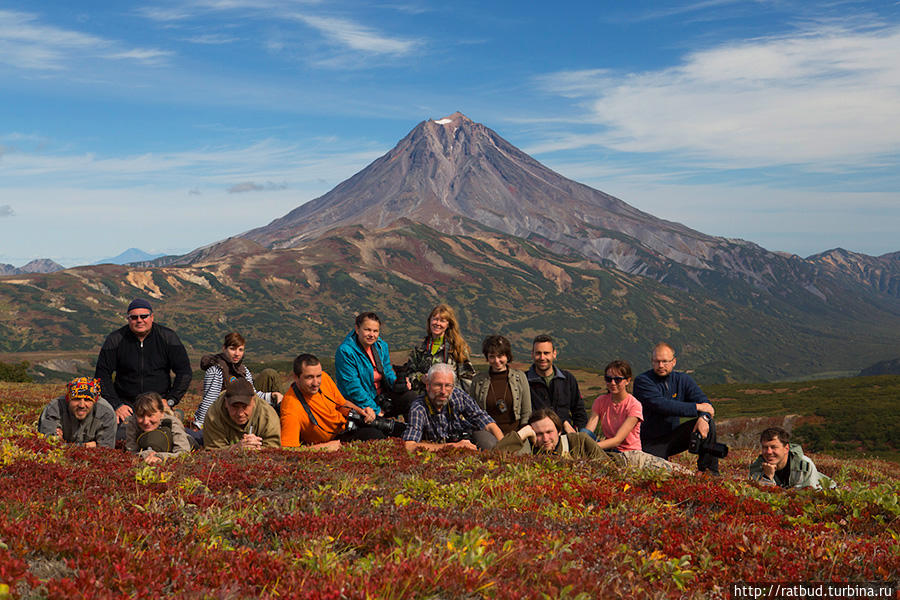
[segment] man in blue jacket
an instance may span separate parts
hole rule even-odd
[[[708,451],[716,442],[713,417],[715,412],[707,397],[692,378],[684,373],[674,371],[676,360],[673,348],[668,343],[659,343],[654,348],[651,356],[652,368],[634,379],[634,396],[642,403],[644,420],[641,426],[641,443],[643,451],[665,459],[689,449],[695,430],[703,440],[694,447],[698,450],[698,470],[718,474],[718,458]],[[683,423],[679,422],[683,417],[691,419]]]

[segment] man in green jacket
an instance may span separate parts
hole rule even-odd
[[[602,449],[586,433],[563,433],[563,422],[553,410],[545,408],[532,412],[527,425],[504,436],[496,447],[497,450],[513,452],[520,454],[553,454],[568,458],[583,459],[594,459],[604,461],[616,460],[619,464],[624,464],[624,459],[613,458]]]
[[[801,446],[797,444],[790,444],[790,434],[782,428],[772,427],[763,431],[760,436],[761,454],[749,467],[749,478],[763,485],[799,488],[811,487],[815,489],[835,486],[830,478],[819,473],[813,461],[803,454]]]
[[[252,385],[245,379],[235,379],[228,384],[225,390],[213,404],[207,413],[203,428],[204,447],[212,449],[234,446],[249,449],[259,449],[265,447],[280,448],[280,418],[274,409],[268,402],[258,401]]]

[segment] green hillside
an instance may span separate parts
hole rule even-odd
[[[795,414],[810,417],[794,430],[794,434],[806,451],[825,452],[841,456],[858,456],[865,453],[900,462],[900,376],[884,375],[785,383],[705,385],[704,390],[714,401],[718,418],[753,417]]]
[[[763,298],[749,288],[729,302],[675,289],[645,277],[627,274],[584,259],[558,255],[525,240],[489,231],[470,236],[445,235],[418,223],[401,227],[373,232],[357,227],[334,231],[329,236],[298,248],[250,253],[225,252],[188,267],[141,268],[109,265],[76,268],[52,274],[0,279],[0,352],[97,351],[107,333],[125,323],[122,313],[130,298],[144,296],[155,302],[158,323],[174,328],[194,355],[217,350],[226,331],[242,331],[255,357],[285,358],[304,350],[331,357],[360,310],[376,310],[384,320],[382,335],[396,352],[406,350],[423,337],[427,314],[437,302],[447,302],[458,311],[464,335],[474,349],[488,334],[507,334],[517,355],[526,357],[535,334],[552,333],[567,364],[596,370],[618,356],[642,365],[654,341],[667,340],[674,344],[685,367],[695,369],[710,381],[775,380],[864,367],[896,353],[900,316],[849,298],[840,306],[798,307],[775,296]]]

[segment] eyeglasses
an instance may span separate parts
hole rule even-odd
[[[674,357],[671,359],[653,359],[650,361],[654,364],[667,364],[672,362],[676,359]]]
[[[129,320],[133,321],[144,320],[149,319],[152,315],[152,313],[146,313],[144,314],[138,314],[128,315]]]
[[[621,382],[626,380],[628,379],[627,377],[617,376],[609,376],[607,375],[603,377],[607,383],[615,382],[616,384],[620,384]]]

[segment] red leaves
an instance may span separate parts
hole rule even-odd
[[[0,584],[8,584],[13,594],[66,598],[361,598],[372,597],[515,598],[540,596],[637,597],[721,597],[723,582],[765,580],[879,580],[892,578],[900,568],[891,529],[890,487],[839,494],[766,490],[744,481],[746,462],[723,462],[726,478],[659,476],[575,461],[479,454],[409,454],[393,441],[352,445],[334,454],[280,451],[199,453],[146,470],[125,452],[67,447],[53,459],[54,443],[0,422],[0,437],[19,448],[0,469]],[[49,573],[36,568],[41,561],[66,567]]]

